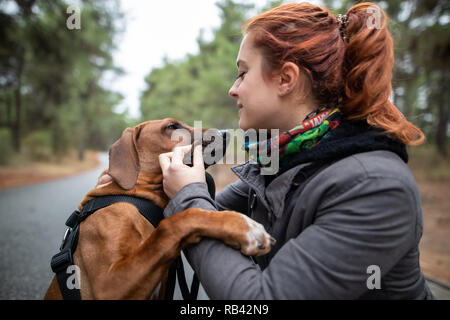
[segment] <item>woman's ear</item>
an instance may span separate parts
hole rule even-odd
[[[285,96],[293,92],[296,92],[296,97],[302,104],[311,93],[312,85],[311,83],[312,79],[311,74],[307,68],[300,67],[296,64],[292,62],[286,62],[283,66],[281,70],[280,76],[279,93],[280,96]]]
[[[292,92],[295,91],[298,84],[299,76],[299,67],[295,63],[291,62],[286,62],[282,67],[280,71],[279,77],[279,81],[278,90],[280,96],[284,96],[288,95]]]

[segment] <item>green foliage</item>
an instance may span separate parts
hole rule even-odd
[[[206,41],[201,32],[197,39],[199,52],[177,61],[166,60],[162,67],[153,69],[145,78],[147,87],[141,96],[142,119],[132,121],[126,113],[119,114],[113,111],[124,97],[102,87],[100,81],[106,72],[121,74],[121,70],[114,66],[112,56],[117,37],[122,31],[123,17],[118,0],[84,0],[76,3],[81,6],[81,30],[69,30],[66,26],[68,0],[19,1],[0,0],[0,129],[0,146],[4,151],[1,156],[6,159],[12,148],[19,150],[23,141],[25,151],[35,138],[43,146],[35,157],[47,157],[45,148],[50,148],[52,155],[61,155],[75,147],[81,154],[85,148],[105,149],[119,137],[123,129],[145,120],[174,117],[193,125],[194,120],[202,120],[205,127],[236,128],[238,120],[236,101],[228,96],[228,91],[237,76],[236,58],[242,36],[241,27],[248,18],[256,13],[253,5],[238,0],[219,0],[216,4],[220,10],[222,23],[213,33],[212,40]],[[391,30],[394,37],[396,61],[393,83],[395,104],[416,124],[439,146],[448,146],[450,108],[449,42],[449,8],[444,0],[426,1],[412,1],[388,0],[380,3],[392,19]],[[336,13],[344,13],[355,2],[348,0],[340,1],[324,0],[325,4]],[[263,10],[282,4],[282,0],[268,1]],[[445,148],[440,147],[441,154],[445,154]]]
[[[141,105],[142,121],[146,120],[170,117],[174,117],[193,125],[195,120],[201,120],[204,127],[227,128],[237,128],[238,119],[236,101],[228,96],[228,92],[235,80],[237,75],[236,59],[242,37],[242,27],[245,21],[253,14],[254,5],[230,0],[221,0],[216,3],[219,9],[222,21],[220,27],[214,31],[213,39],[209,42],[205,41],[201,32],[197,40],[199,53],[195,55],[189,55],[181,61],[167,61],[161,68],[153,69],[145,80],[148,86],[141,96]],[[262,11],[281,4],[282,0],[269,1]]]
[[[240,47],[242,23],[249,17],[245,14],[254,6],[240,3],[230,0],[223,0],[216,4],[221,11],[222,23],[220,27],[214,31],[214,37],[212,41],[208,42],[204,40],[201,33],[197,40],[200,52],[196,55],[190,55],[180,61],[167,61],[163,67],[152,70],[145,80],[149,88],[143,92],[141,99],[141,111],[143,120],[147,120],[168,117],[174,117],[193,125],[195,120],[201,120],[204,127],[229,128],[236,127],[238,122],[236,103],[232,98],[228,96],[228,91],[236,77],[236,57]]]
[[[450,97],[450,64],[448,60],[450,47],[449,24],[450,9],[444,0],[427,1],[409,0],[411,1],[390,0],[379,3],[392,20],[389,27],[394,38],[396,63],[393,78],[393,98],[395,103],[410,120],[421,128],[429,138],[437,144],[441,153],[445,155],[445,148],[448,144],[450,109],[449,105]],[[203,120],[204,127],[237,127],[237,117],[235,103],[227,94],[236,76],[235,60],[238,52],[241,38],[241,27],[251,12],[253,6],[230,0],[217,1],[221,14],[222,22],[219,28],[215,30],[213,40],[207,43],[203,38],[201,33],[198,39],[199,54],[191,55],[180,61],[167,61],[162,67],[152,70],[145,80],[148,86],[141,96],[141,110],[144,120],[160,118],[170,116],[185,120],[191,124],[195,120]],[[345,0],[341,1],[325,0],[324,4],[335,14],[344,13],[358,1]],[[283,1],[269,1],[262,11],[283,3]]]
[[[51,148],[52,144],[52,135],[50,130],[38,130],[29,134],[23,141],[25,155],[26,155],[28,159],[32,160],[43,161],[49,161],[52,157],[52,152]]]
[[[81,8],[80,30],[67,28],[66,21],[70,15],[65,12],[71,3],[62,0],[22,1],[0,1],[0,97],[0,125],[10,130],[12,143],[19,150],[22,141],[25,147],[29,147],[29,139],[44,142],[44,130],[51,137],[45,141],[45,148],[49,147],[53,155],[62,155],[72,148],[76,148],[82,151],[87,148],[97,148],[106,149],[111,141],[123,128],[128,120],[123,114],[115,114],[114,107],[121,102],[121,96],[102,87],[100,81],[106,71],[121,73],[113,64],[112,54],[122,18],[119,1],[93,0],[85,0],[77,3]],[[38,150],[31,151],[32,157],[46,157],[46,151]],[[5,10],[7,6],[18,10]]]

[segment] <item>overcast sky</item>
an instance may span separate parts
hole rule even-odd
[[[123,68],[126,74],[115,79],[105,78],[104,85],[109,88],[121,92],[125,97],[123,102],[117,111],[122,111],[128,108],[130,116],[139,116],[140,93],[145,89],[144,77],[155,67],[161,66],[164,56],[173,59],[183,58],[187,53],[194,53],[198,52],[196,40],[201,29],[205,29],[205,38],[210,39],[212,30],[220,25],[219,9],[215,5],[215,0],[194,0],[190,1],[182,0],[154,1],[140,0],[121,0],[121,6],[127,17],[126,30],[120,37],[118,43],[118,48],[114,55],[115,64]],[[258,4],[265,4],[267,0],[251,1]]]

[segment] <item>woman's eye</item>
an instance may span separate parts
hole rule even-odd
[[[236,80],[240,78],[244,78],[242,77],[244,76],[246,72],[242,72],[237,76]]]

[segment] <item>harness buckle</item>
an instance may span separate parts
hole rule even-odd
[[[73,264],[73,259],[72,254],[70,250],[66,249],[58,253],[52,257],[51,264],[52,272],[57,273],[65,270],[68,266]]]
[[[79,222],[80,224],[80,217],[81,213],[77,210],[75,210],[69,217],[66,222],[66,226],[71,227],[69,228],[74,228]]]
[[[68,236],[72,231],[72,228],[67,228],[65,232],[59,249],[60,251],[63,250],[65,244]]]

